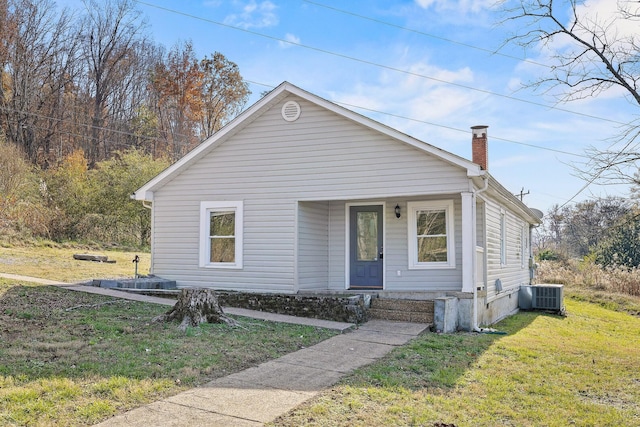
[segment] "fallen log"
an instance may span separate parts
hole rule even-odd
[[[76,260],[90,261],[99,262],[108,262],[108,256],[101,255],[87,254],[74,254],[73,257]]]

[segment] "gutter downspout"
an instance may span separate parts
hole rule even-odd
[[[483,332],[483,330],[478,327],[478,318],[477,295],[477,265],[474,264],[474,275],[473,298],[473,306],[472,319],[473,323],[472,327],[472,331],[477,332]],[[475,204],[477,195],[487,190],[489,183],[489,179],[486,175],[483,177],[484,185],[482,189],[472,191]],[[474,217],[477,213],[476,206],[474,206]],[[475,217],[473,226],[475,232],[476,224]],[[474,257],[476,251],[474,247]],[[477,232],[473,234],[477,236]],[[485,249],[485,255],[486,253],[486,247]],[[483,271],[485,270],[483,267]],[[476,260],[477,263],[477,257]]]

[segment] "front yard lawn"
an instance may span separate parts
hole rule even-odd
[[[176,325],[151,322],[154,317],[166,311],[168,307],[64,290],[56,287],[36,285],[0,279],[0,420],[0,425],[63,426],[91,425],[110,416],[260,363],[314,344],[335,334],[328,330],[235,317],[243,328],[207,324],[181,332]]]
[[[495,326],[508,335],[481,335],[462,333],[451,335],[425,334],[406,346],[397,349],[379,362],[359,370],[332,389],[273,423],[278,426],[483,426],[627,426],[640,426],[640,318],[624,313],[612,311],[594,304],[566,299],[568,317],[529,312],[517,314]]]

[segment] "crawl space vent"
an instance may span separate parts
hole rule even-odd
[[[288,101],[283,105],[282,110],[282,116],[287,122],[292,122],[298,119],[300,115],[301,111],[300,105],[294,101]]]

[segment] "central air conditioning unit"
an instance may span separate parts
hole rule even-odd
[[[539,310],[554,311],[563,314],[564,312],[563,293],[563,285],[557,284],[538,284],[536,285],[524,285],[520,287],[519,302],[519,308],[526,310]]]

